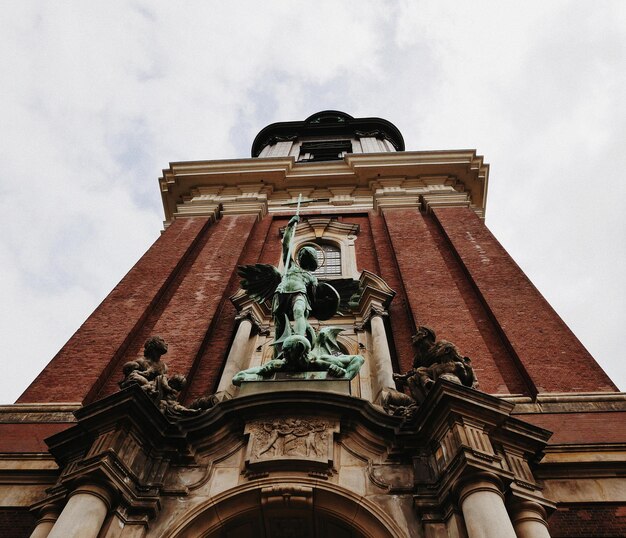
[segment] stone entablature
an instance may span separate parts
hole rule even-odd
[[[223,214],[255,214],[261,217],[266,214],[286,211],[285,203],[294,202],[300,192],[305,198],[318,200],[307,205],[308,210],[363,211],[393,207],[415,206],[427,210],[432,207],[470,207],[484,219],[489,167],[475,151],[438,151],[434,152],[407,152],[360,154],[347,154],[343,160],[316,163],[297,163],[293,157],[288,157],[172,163],[159,180],[167,225],[176,217]]]
[[[533,421],[547,413],[560,414],[562,421],[569,420],[579,412],[594,416],[609,413],[616,415],[626,412],[626,394],[542,394],[535,399],[515,397],[498,398],[505,403],[498,405],[482,428],[477,426],[471,408],[478,403],[480,409],[497,398],[476,393],[473,401],[452,405],[450,395],[435,398],[451,401],[445,412],[434,410],[425,414],[440,417],[430,419],[430,432],[435,430],[434,424],[446,424],[427,453],[420,453],[418,447],[424,445],[415,431],[409,434],[403,427],[398,431],[399,418],[387,418],[378,411],[373,412],[385,425],[389,419],[397,426],[382,428],[388,432],[396,428],[399,449],[395,444],[382,446],[374,441],[380,432],[372,421],[358,436],[346,435],[345,426],[340,426],[339,437],[333,432],[337,454],[334,458],[336,468],[344,471],[323,477],[324,491],[339,491],[343,484],[359,484],[359,491],[372,491],[371,495],[394,495],[412,505],[416,484],[423,483],[427,496],[421,494],[416,498],[426,502],[413,525],[450,530],[456,525],[462,529],[464,523],[460,512],[432,507],[437,489],[431,487],[438,475],[425,472],[426,467],[402,462],[408,449],[419,455],[418,462],[435,461],[440,446],[448,445],[447,454],[458,454],[440,466],[444,469],[455,469],[455,458],[459,461],[466,459],[462,454],[467,454],[482,466],[500,461],[510,472],[498,471],[498,481],[513,479],[508,486],[518,500],[520,518],[529,517],[523,503],[541,487],[545,499],[558,499],[561,503],[587,506],[595,502],[626,503],[626,490],[622,477],[626,455],[626,447],[621,444],[603,442],[603,446],[575,443],[562,444],[551,442],[541,450],[545,454],[539,463],[528,456],[533,446],[541,445],[541,440],[530,441],[530,447],[522,448],[510,439],[510,427],[496,426],[507,416],[514,419],[512,425]],[[194,441],[195,446],[202,446],[204,464],[186,464],[182,467],[176,466],[176,473],[185,484],[206,481],[217,493],[227,479],[239,485],[215,494],[214,500],[231,498],[250,488],[258,488],[257,500],[262,497],[261,489],[275,486],[277,481],[297,487],[305,485],[314,493],[319,485],[319,468],[310,475],[301,468],[296,475],[285,469],[271,471],[266,477],[256,475],[242,464],[247,445],[240,445],[245,425],[225,426],[229,416],[236,416],[240,407],[224,409],[234,403],[223,402],[210,416],[215,419],[225,413],[217,428],[214,421],[198,424],[198,432],[205,428],[206,439]],[[4,506],[28,506],[35,502],[43,527],[51,528],[63,507],[64,494],[47,499],[43,490],[59,480],[59,467],[49,454],[7,454],[0,456],[0,496]],[[77,419],[71,414],[81,408],[78,404],[36,405],[12,405],[0,407],[0,422],[7,426],[34,425],[51,419],[66,423]],[[155,526],[157,521],[128,514],[129,508],[119,504],[107,514],[111,521],[105,525],[122,526],[130,532],[133,520],[141,529]],[[179,510],[178,523],[183,526],[181,504],[174,492],[180,490],[169,474],[167,482],[170,493],[161,497],[162,511]],[[290,408],[289,400],[280,395],[278,406],[258,407],[259,415],[249,423],[275,419],[278,415],[276,408]],[[190,506],[187,515],[197,513],[198,519],[207,509],[199,493],[184,497],[183,506]],[[150,420],[137,420],[130,408],[126,408],[129,424],[146,426],[158,418],[158,408],[147,399]],[[311,398],[305,398],[294,413],[305,415],[318,406]],[[118,402],[113,407],[110,401],[100,411],[103,418],[110,409],[129,401],[125,396],[114,395]],[[244,407],[252,411],[262,395],[254,395],[243,399]],[[97,422],[85,429],[84,416],[95,416],[90,412],[79,417],[82,432],[87,436]],[[344,397],[342,402],[353,401],[349,408],[362,408],[363,402],[352,397],[349,401]],[[389,453],[387,461],[376,460],[377,453]],[[110,454],[114,443],[106,450],[96,447],[100,455]],[[458,444],[451,432],[458,432],[457,439],[467,438],[467,442]],[[213,477],[207,475],[206,462],[211,462]],[[368,446],[369,459],[362,460],[364,446]],[[348,418],[348,424],[358,424],[361,418]],[[115,428],[116,420],[110,420],[105,429]],[[503,439],[505,445],[504,458],[499,446]],[[238,478],[241,471],[248,475],[245,480]],[[332,395],[327,410],[336,403]],[[220,449],[223,438],[227,440],[224,450]],[[335,421],[338,415],[330,413],[328,417]],[[376,434],[365,433],[370,426]],[[508,416],[508,410],[515,401],[515,406]],[[463,391],[461,400],[465,399],[468,393]],[[205,455],[209,446],[212,456]],[[531,503],[535,515],[538,509]],[[532,481],[527,473],[532,472]],[[330,399],[326,395],[321,401]],[[170,522],[176,518],[168,516]],[[233,427],[240,433],[234,434]]]
[[[88,503],[99,515],[105,530],[100,536],[114,536],[105,529],[145,532],[145,536],[188,536],[185,530],[200,524],[202,513],[226,497],[234,500],[216,528],[225,528],[226,521],[244,517],[243,502],[237,502],[237,495],[260,494],[269,503],[292,497],[296,505],[283,505],[283,511],[292,509],[301,501],[307,507],[316,495],[336,494],[339,503],[357,499],[376,528],[387,528],[389,533],[374,536],[406,536],[406,529],[421,527],[426,534],[442,527],[448,531],[476,523],[481,497],[486,495],[512,529],[517,503],[544,514],[554,506],[544,497],[534,474],[535,460],[545,446],[550,433],[511,417],[511,403],[441,380],[429,394],[413,425],[388,415],[364,400],[332,392],[300,391],[253,394],[223,401],[195,416],[170,421],[139,387],[131,387],[76,412],[77,425],[47,440],[61,470],[57,483],[38,505],[49,524],[51,506],[62,514],[55,525],[56,537],[70,522],[66,511],[74,513]],[[349,513],[334,514],[349,523]]]

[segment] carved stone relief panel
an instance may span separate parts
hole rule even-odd
[[[246,459],[246,465],[250,467],[267,462],[265,466],[270,466],[280,461],[304,462],[317,466],[332,467],[334,459],[334,433],[339,433],[339,425],[338,421],[312,417],[284,417],[279,418],[260,420],[251,422],[246,425],[245,432],[249,437]]]

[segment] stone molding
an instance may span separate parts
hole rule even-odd
[[[421,448],[418,468],[422,466],[422,476],[430,474],[429,480],[416,485],[415,505],[418,511],[427,513],[432,520],[446,520],[459,502],[459,496],[468,489],[468,484],[490,481],[502,496],[506,494],[534,501],[549,509],[555,505],[542,496],[542,486],[533,473],[534,462],[538,460],[550,436],[550,432],[523,422],[510,415],[515,405],[480,392],[439,379],[417,412],[415,427],[420,438],[429,439],[430,444]]]
[[[296,509],[298,516],[312,518],[315,511],[327,514],[347,523],[364,535],[374,538],[403,538],[407,536],[406,532],[388,512],[370,500],[336,485],[309,477],[283,477],[279,485],[267,478],[261,478],[252,482],[240,485],[192,509],[172,524],[163,534],[164,538],[181,538],[185,536],[209,536],[224,528],[239,515],[255,511],[261,506],[261,513],[266,521],[275,513],[282,515],[287,507]]]
[[[54,456],[61,470],[57,483],[48,490],[49,496],[36,505],[35,508],[51,502],[60,503],[77,493],[87,493],[102,497],[110,507],[120,502],[133,511],[153,517],[158,511],[166,473],[171,461],[193,461],[179,429],[165,418],[158,408],[139,387],[131,387],[76,411],[76,425],[47,439],[50,453]],[[101,489],[116,493],[115,499],[108,493],[103,495]]]
[[[265,304],[259,304],[248,296],[245,290],[240,289],[229,298],[237,310],[236,320],[247,319],[252,323],[254,330],[261,334],[269,333],[269,324],[271,317],[271,309]]]
[[[511,502],[532,502],[549,512],[553,506],[542,494],[542,484],[535,478],[534,467],[551,434],[511,416],[515,404],[439,379],[417,412],[415,422],[406,423],[364,400],[335,392],[307,391],[260,392],[222,401],[199,414],[174,421],[164,416],[155,404],[137,387],[131,387],[76,411],[77,424],[47,440],[61,470],[58,480],[35,510],[51,504],[59,506],[71,495],[100,487],[117,493],[108,504],[123,524],[147,526],[158,514],[166,497],[185,497],[211,480],[213,466],[243,449],[239,483],[262,488],[259,493],[268,507],[291,501],[305,505],[310,500],[309,489],[284,485],[285,472],[299,481],[313,479],[317,484],[328,481],[342,468],[335,451],[348,449],[364,461],[361,469],[381,494],[408,495],[424,522],[447,521],[457,510],[465,492],[480,486],[486,480]],[[184,479],[175,478],[180,469],[190,470]],[[282,489],[277,489],[276,476]]]
[[[364,330],[373,316],[387,317],[389,305],[397,293],[379,276],[364,269],[361,274],[359,280],[359,285],[361,294],[356,312],[357,323],[354,327],[358,330]]]
[[[348,153],[343,160],[314,163],[297,163],[293,156],[230,160],[171,163],[159,180],[167,223],[177,217],[213,214],[256,214],[261,217],[268,212],[285,210],[279,202],[293,201],[292,193],[302,192],[313,198],[322,198],[326,201],[310,205],[310,209],[350,208],[366,210],[387,207],[419,207],[423,209],[438,205],[469,205],[484,219],[489,167],[475,151],[445,151],[366,153]]]
[[[42,403],[23,404],[0,405],[0,423],[72,423],[76,421],[73,412],[83,407],[81,403],[51,404]]]

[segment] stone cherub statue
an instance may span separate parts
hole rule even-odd
[[[137,384],[159,407],[165,414],[174,417],[181,415],[190,415],[211,407],[216,403],[215,396],[205,397],[194,401],[189,408],[182,405],[178,400],[180,393],[186,385],[186,380],[185,376],[178,374],[171,376],[167,376],[168,368],[166,363],[160,359],[169,350],[166,343],[160,336],[152,336],[144,343],[144,357],[126,363],[123,367],[124,379],[118,383],[121,389]]]
[[[166,354],[168,350],[168,346],[163,339],[157,336],[153,336],[146,341],[144,345],[144,357],[128,362],[123,366],[124,379],[119,383],[120,389],[134,384],[138,385],[152,398],[157,398],[160,400],[163,395],[166,384],[167,365],[161,359],[162,355]]]
[[[331,376],[351,379],[358,371],[364,360],[360,355],[343,355],[335,338],[341,329],[326,326],[318,335],[309,322],[311,314],[319,320],[330,319],[338,312],[342,303],[358,290],[358,283],[350,279],[333,280],[332,284],[319,281],[313,273],[318,267],[317,253],[312,246],[304,246],[298,251],[296,259],[292,261],[294,233],[299,219],[299,204],[296,215],[290,219],[282,240],[282,259],[284,267],[282,275],[273,265],[263,264],[240,266],[238,272],[242,278],[241,285],[251,298],[260,303],[271,301],[273,318],[275,326],[274,359],[262,366],[242,371],[234,376],[232,384],[239,385],[244,381],[267,377],[277,371],[303,372],[308,371],[327,371]]]
[[[406,386],[411,396],[398,391],[391,392],[383,405],[390,413],[409,416],[414,412],[418,405],[422,403],[430,389],[439,378],[445,379],[474,389],[478,389],[478,381],[474,372],[469,358],[461,355],[457,347],[450,342],[443,340],[437,341],[434,330],[426,326],[420,326],[412,339],[416,352],[413,363],[413,368],[404,374],[394,374],[394,378],[401,389]]]
[[[413,376],[417,376],[420,385],[427,392],[437,379],[442,378],[472,388],[478,388],[478,381],[473,370],[470,358],[461,354],[456,346],[450,342],[443,340],[437,341],[434,330],[426,326],[420,326],[412,339],[416,352],[413,364],[413,369],[402,376],[397,376],[398,381],[407,380]]]

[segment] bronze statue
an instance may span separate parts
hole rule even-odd
[[[314,248],[307,246],[300,249],[297,256],[297,263],[291,263],[291,247],[296,226],[300,219],[296,214],[289,222],[282,241],[282,254],[284,266],[284,272],[273,296],[272,310],[276,323],[276,334],[277,340],[284,336],[285,330],[290,320],[294,322],[294,334],[304,336],[313,335],[314,331],[307,321],[312,309],[311,304],[315,302],[318,279],[312,274],[318,267],[317,255]],[[337,307],[339,302],[339,298],[337,293]]]
[[[235,375],[232,382],[236,386],[247,380],[257,380],[258,376],[267,377],[278,371],[290,372],[323,371],[334,377],[353,378],[365,360],[359,355],[343,355],[335,338],[342,329],[326,327],[317,334],[309,322],[310,314],[321,321],[332,318],[344,303],[348,303],[358,289],[358,283],[351,279],[335,279],[332,283],[320,282],[313,273],[318,267],[317,253],[313,247],[304,246],[298,251],[296,259],[292,260],[294,235],[299,218],[300,196],[295,216],[290,219],[282,240],[282,259],[284,267],[282,275],[275,266],[264,264],[240,266],[237,273],[242,277],[241,285],[253,300],[262,303],[271,301],[273,319],[275,324],[274,359],[262,366],[244,370]]]
[[[313,348],[306,337],[296,334],[288,335],[283,342],[281,351],[277,357],[261,366],[247,369],[236,374],[232,381],[233,385],[238,386],[244,381],[257,380],[258,376],[268,377],[277,372],[327,371],[331,377],[352,379],[358,372],[364,361],[363,356],[342,354],[336,340],[337,336],[342,329],[334,327],[325,327],[317,334]]]
[[[307,320],[312,313],[319,321],[329,319],[337,313],[342,299],[339,292],[331,284],[319,281],[313,273],[318,267],[317,255],[313,247],[305,246],[298,251],[295,263],[292,259],[293,237],[300,218],[297,214],[289,222],[282,240],[282,259],[284,267],[282,276],[276,267],[268,264],[260,264],[240,266],[237,271],[242,278],[241,285],[253,299],[260,303],[271,300],[273,317],[275,324],[275,336],[274,345],[278,346],[276,354],[280,352],[280,347],[285,338],[290,334],[305,336],[313,346],[315,331]],[[338,285],[346,287],[348,279],[337,280]],[[293,321],[293,329],[286,330]]]

